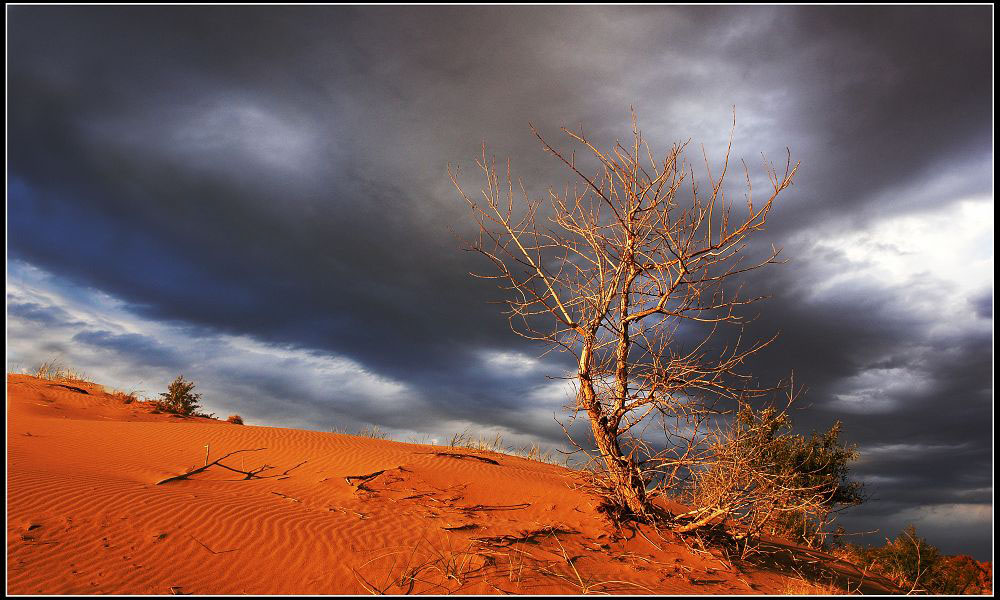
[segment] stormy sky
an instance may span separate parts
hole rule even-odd
[[[695,159],[719,160],[736,113],[733,153],[759,176],[762,156],[783,161],[786,146],[802,165],[793,187],[781,196],[761,242],[778,244],[788,262],[749,276],[747,289],[771,296],[753,326],[782,336],[750,366],[762,378],[794,377],[809,389],[794,417],[801,432],[844,421],[844,438],[862,451],[852,475],[865,482],[873,500],[841,519],[851,531],[881,530],[870,541],[894,535],[908,522],[945,552],[991,557],[993,264],[992,7],[232,7],[68,7],[8,6],[7,371],[29,369],[53,357],[111,387],[159,393],[178,372],[197,382],[208,412],[241,414],[251,424],[331,429],[377,425],[402,440],[445,442],[452,432],[502,433],[510,444],[564,444],[557,423],[572,390],[560,379],[571,365],[511,333],[492,285],[467,275],[487,266],[461,241],[475,232],[469,212],[447,178],[448,163],[460,165],[474,190],[473,163],[484,140],[536,193],[571,182],[571,174],[538,146],[528,122],[560,148],[570,147],[559,127],[582,128],[603,147],[629,134],[629,106],[654,150],[690,138]]]

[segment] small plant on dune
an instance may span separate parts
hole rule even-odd
[[[504,445],[502,434],[496,432],[492,438],[484,436],[475,437],[467,431],[461,433],[457,433],[453,435],[449,443],[449,447],[459,447],[477,450],[501,453],[508,453],[509,449]]]
[[[232,424],[243,425],[244,422],[241,416],[237,414],[233,414],[227,418],[227,422]]]
[[[448,445],[453,448],[465,448],[522,457],[527,459],[550,464],[561,464],[554,456],[551,450],[543,450],[537,442],[532,444],[519,447],[506,446],[501,432],[494,433],[491,437],[483,435],[475,436],[467,431],[453,434]]]
[[[138,397],[137,392],[125,392],[121,390],[116,390],[110,395],[115,399],[125,404],[131,404],[137,401]]]
[[[344,435],[348,435],[384,440],[390,439],[389,432],[382,430],[378,425],[367,425],[356,431],[351,431],[348,427],[336,426],[330,429],[330,433]]]
[[[120,389],[116,389],[111,392],[111,397],[125,404],[130,404],[142,401],[142,397],[144,391],[136,389],[132,389],[126,392],[126,391]]]
[[[184,380],[183,376],[179,375],[169,386],[168,391],[160,394],[162,399],[157,402],[157,408],[162,411],[185,416],[192,416],[200,406],[197,401],[201,398],[201,394],[191,392],[195,386],[194,382]]]

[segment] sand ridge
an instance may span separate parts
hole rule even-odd
[[[579,474],[566,468],[518,457],[459,448],[411,444],[317,431],[235,425],[207,418],[182,418],[153,413],[145,403],[124,404],[95,384],[43,380],[23,375],[8,375],[8,594],[363,594],[367,593],[574,594],[585,592],[681,594],[783,593],[798,580],[780,569],[737,569],[717,551],[701,549],[650,528],[616,528],[597,510],[599,499],[586,491]],[[864,591],[886,592],[890,587],[827,555],[814,554],[830,571]],[[210,446],[210,462],[236,451],[218,464],[183,479],[169,479],[204,466],[206,446]]]

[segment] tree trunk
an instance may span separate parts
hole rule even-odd
[[[623,455],[617,437],[609,426],[606,416],[592,414],[590,419],[595,440],[605,462],[612,486],[629,511],[636,516],[645,516],[648,512],[648,503],[646,495],[645,485],[641,478],[638,467],[629,457]]]
[[[587,411],[595,441],[605,462],[611,485],[630,512],[637,516],[647,515],[648,509],[645,486],[637,467],[629,457],[623,456],[616,433],[617,424],[609,420],[596,396],[590,374],[590,360],[592,355],[593,339],[588,337],[584,341],[581,353],[578,376],[582,403]]]

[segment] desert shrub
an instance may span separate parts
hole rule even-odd
[[[244,422],[241,416],[237,414],[233,414],[227,418],[227,422],[232,424],[243,425]]]
[[[688,500],[697,508],[692,512],[695,521],[706,523],[718,518],[731,518],[743,526],[742,537],[750,538],[762,532],[781,535],[812,546],[821,545],[833,515],[844,508],[864,502],[861,484],[847,480],[849,463],[857,459],[856,449],[839,442],[841,425],[838,421],[826,433],[814,433],[808,437],[791,434],[791,421],[786,412],[770,407],[758,410],[744,403],[729,425],[721,427],[712,434],[707,449],[708,459],[692,472]]]
[[[195,386],[195,382],[185,381],[181,374],[168,386],[168,391],[160,394],[162,399],[157,402],[157,408],[162,411],[185,416],[190,416],[195,414],[196,409],[201,408],[197,402],[201,398],[201,394],[191,392]]]
[[[807,508],[779,513],[769,524],[772,533],[783,534],[812,547],[822,546],[828,534],[826,530],[836,513],[848,507],[855,506],[865,501],[862,483],[848,480],[849,464],[858,458],[856,447],[843,444],[839,439],[842,423],[838,420],[824,433],[814,432],[808,437],[797,435],[783,435],[775,438],[768,459],[773,466],[774,472],[790,474],[787,484],[796,489],[804,490],[811,494],[819,494],[818,502]]]
[[[991,573],[982,565],[969,556],[948,556],[941,554],[939,549],[917,534],[915,527],[911,524],[898,535],[881,546],[870,547],[846,544],[839,550],[839,554],[889,579],[904,590],[943,595],[970,594],[991,594]]]
[[[988,563],[980,563],[968,555],[942,556],[939,576],[936,581],[936,588],[932,593],[947,594],[967,594],[992,595],[992,566]]]

